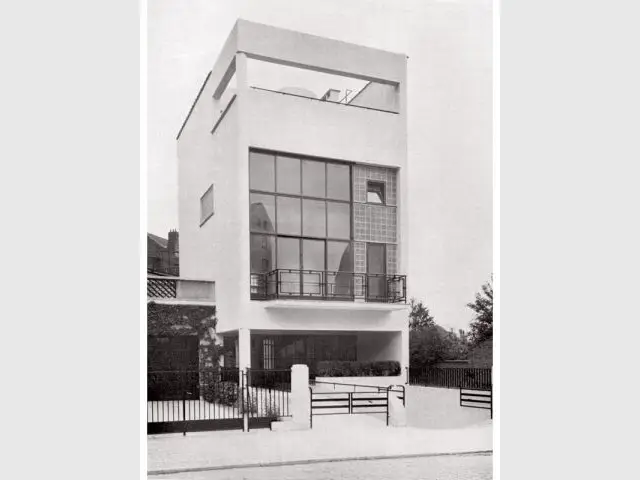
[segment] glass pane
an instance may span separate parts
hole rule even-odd
[[[278,271],[278,294],[282,296],[300,296],[300,273],[296,272]]]
[[[386,297],[386,279],[384,274],[386,270],[385,259],[385,245],[381,244],[367,244],[367,296],[369,300],[378,301],[384,301]]]
[[[250,189],[257,190],[267,191],[271,192],[275,191],[275,159],[274,155],[266,154],[262,153],[250,152],[249,157]]]
[[[303,240],[303,264],[302,266],[304,270],[314,270],[317,272],[311,273],[303,273],[303,293],[306,295],[321,295],[323,290],[325,262],[325,242],[316,240]]]
[[[278,233],[293,235],[301,235],[301,201],[299,198],[279,197],[277,199],[277,229]]]
[[[346,242],[327,242],[327,270],[334,273],[327,273],[327,296],[346,296],[348,297],[352,295],[353,273],[353,258],[351,244]]]
[[[345,165],[327,164],[327,197],[330,198],[342,200],[350,200],[350,181],[349,166]]]
[[[373,203],[384,204],[384,184],[377,182],[368,182],[367,193],[367,203]]]
[[[300,294],[300,239],[285,238],[279,237],[277,243],[278,258],[277,256],[278,269],[291,269],[295,271],[289,272],[285,270],[279,270],[277,279],[278,285],[278,294],[284,296],[291,295],[295,296]]]
[[[281,193],[296,194],[300,194],[301,181],[300,160],[295,158],[278,156],[277,159],[277,191]]]
[[[250,194],[250,230],[254,232],[262,232],[275,233],[275,197],[271,195],[259,194]]]
[[[303,263],[302,268],[305,270],[315,270],[324,271],[325,267],[325,252],[324,248],[325,242],[317,240],[303,240]]]
[[[250,255],[251,273],[265,273],[275,269],[275,254],[276,250],[275,245],[275,237],[271,236],[256,234],[252,234],[250,238]]]
[[[322,238],[326,237],[326,205],[324,201],[310,200],[305,199],[303,202],[303,235],[306,236],[322,237]]]
[[[333,238],[350,239],[350,205],[346,204],[331,202],[327,202],[328,214],[328,237]]]
[[[277,264],[279,269],[291,269],[300,270],[300,240],[296,239],[279,237],[277,241]]]
[[[303,195],[308,196],[324,198],[325,196],[325,189],[326,185],[325,178],[325,163],[321,162],[304,160],[302,163],[303,187]]]
[[[331,242],[327,242],[327,270],[334,272],[353,272],[353,260],[351,244],[346,242]]]
[[[385,244],[367,244],[367,273],[374,274],[382,274],[386,273],[385,256]]]

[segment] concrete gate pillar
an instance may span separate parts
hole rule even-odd
[[[307,365],[293,365],[291,368],[291,403],[292,421],[297,429],[310,429],[310,424],[311,406],[309,388],[309,370]]]

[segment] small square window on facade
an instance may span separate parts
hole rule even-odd
[[[214,214],[214,188],[212,184],[202,196],[200,199],[200,227]]]
[[[367,181],[367,203],[385,204],[385,184],[382,182]]]

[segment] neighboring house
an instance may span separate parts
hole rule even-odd
[[[260,369],[285,368],[304,362],[312,368],[321,360],[370,361],[396,360],[404,369],[409,363],[406,293],[408,206],[406,56],[334,40],[239,20],[207,77],[178,135],[179,183],[180,270],[182,277],[215,280],[218,316],[217,336],[232,353],[224,357],[227,365]],[[342,101],[331,82],[323,87],[326,94],[316,95],[305,85],[274,90],[259,88],[250,81],[250,66],[257,62],[301,70],[324,81],[330,73],[338,81],[356,81],[366,84],[350,101]],[[404,383],[405,375],[387,378],[390,383]]]
[[[179,235],[177,230],[171,230],[168,235],[168,240],[150,233],[147,234],[147,272],[158,275],[168,275],[179,276]]]

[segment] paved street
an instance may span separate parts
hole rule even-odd
[[[151,480],[303,480],[323,480],[338,479],[361,480],[488,480],[492,478],[492,455],[461,455],[382,460],[349,461],[273,467],[231,469],[153,476],[147,477]]]
[[[384,415],[379,419],[372,415],[327,415],[314,418],[313,430],[293,431],[272,431],[265,429],[248,432],[236,431],[221,431],[193,433],[184,437],[180,434],[162,435],[148,435],[147,440],[147,471],[153,473],[161,471],[230,466],[313,460],[390,456],[420,454],[485,452],[492,450],[492,423],[485,423],[462,429],[441,429],[433,430],[405,427],[386,427]]]

